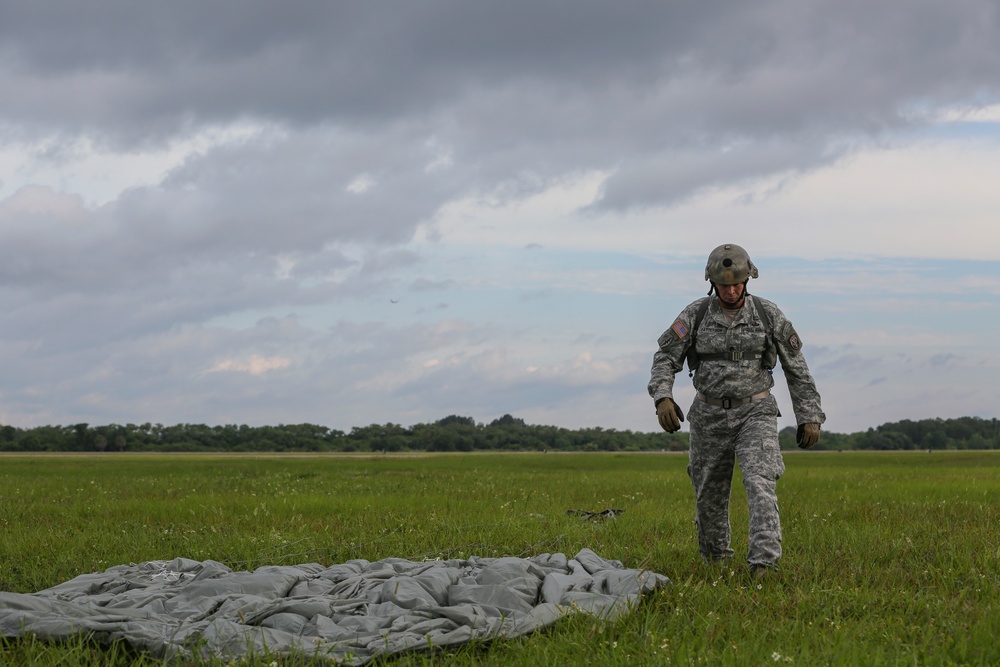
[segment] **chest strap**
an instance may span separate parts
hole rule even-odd
[[[751,352],[749,353],[734,349],[726,352],[716,353],[705,353],[707,354],[698,353],[698,357],[700,361],[731,361],[758,360],[762,358],[763,354],[759,352]]]

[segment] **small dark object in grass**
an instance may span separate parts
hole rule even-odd
[[[583,519],[598,520],[615,519],[625,511],[622,509],[609,508],[602,511],[593,511],[574,509],[567,510],[566,514],[570,516],[578,516]]]

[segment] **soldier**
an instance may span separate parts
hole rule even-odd
[[[776,567],[781,554],[781,532],[775,484],[784,471],[777,430],[778,406],[770,390],[774,384],[772,370],[779,359],[790,393],[798,427],[797,440],[800,448],[810,448],[820,440],[820,426],[825,420],[816,386],[801,352],[802,343],[789,320],[773,302],[748,294],[747,282],[759,274],[746,251],[738,245],[728,244],[713,249],[706,264],[705,279],[712,284],[707,296],[690,303],[658,340],[648,390],[654,401],[660,426],[667,432],[677,432],[685,416],[673,398],[674,377],[687,359],[697,396],[690,408],[690,449],[688,470],[696,498],[696,522],[700,554],[708,562],[731,558],[729,508],[734,461],[739,462],[749,505],[749,544],[747,561],[754,577],[759,578]]]

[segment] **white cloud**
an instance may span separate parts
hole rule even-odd
[[[866,146],[832,165],[783,181],[783,176],[709,191],[684,204],[629,212],[601,212],[590,210],[609,174],[595,172],[572,175],[539,193],[512,200],[461,200],[445,205],[435,223],[443,244],[523,247],[529,243],[562,248],[660,254],[686,257],[703,255],[722,238],[746,239],[745,244],[760,256],[797,256],[807,258],[854,257],[915,257],[990,260],[1000,256],[1000,236],[996,232],[996,211],[1000,209],[1000,189],[996,188],[993,175],[1000,172],[1000,139],[968,141],[912,140],[899,146]]]
[[[208,372],[239,372],[257,376],[263,375],[270,371],[288,368],[292,363],[291,359],[276,356],[266,357],[258,355],[252,355],[244,359],[226,359],[218,362],[211,367]]]
[[[957,107],[927,110],[922,109],[912,112],[912,117],[916,120],[934,123],[1000,123],[1000,104],[975,105],[971,104]]]
[[[92,208],[114,201],[129,188],[156,186],[171,171],[193,156],[202,155],[218,147],[252,141],[267,131],[263,125],[238,121],[227,124],[202,128],[189,135],[182,135],[163,145],[138,146],[125,151],[97,140],[88,134],[48,136],[33,140],[19,137],[14,129],[0,130],[0,194],[9,194],[27,186],[49,188],[55,191],[77,194]]]
[[[376,185],[376,181],[368,174],[361,174],[352,180],[346,187],[346,191],[352,194],[363,194],[369,191]]]
[[[67,225],[80,225],[88,218],[88,214],[79,195],[57,193],[45,186],[27,185],[19,189],[10,196],[0,201],[0,222],[7,225],[16,225],[27,219],[56,221]]]

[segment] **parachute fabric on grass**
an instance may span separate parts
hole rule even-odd
[[[102,642],[124,640],[136,649],[160,657],[315,656],[343,664],[360,665],[377,656],[498,638],[513,638],[549,625],[567,613],[582,612],[610,619],[629,612],[641,595],[671,583],[664,575],[624,567],[619,561],[605,560],[587,548],[571,559],[560,553],[524,558],[511,557],[413,561],[394,557],[374,562],[359,559],[328,567],[313,563],[294,566],[265,566],[251,572],[234,571],[215,561],[198,561],[181,558],[112,567],[102,573],[83,575],[35,594],[0,593],[0,634],[11,638],[30,632],[44,640],[61,640],[87,633]]]

